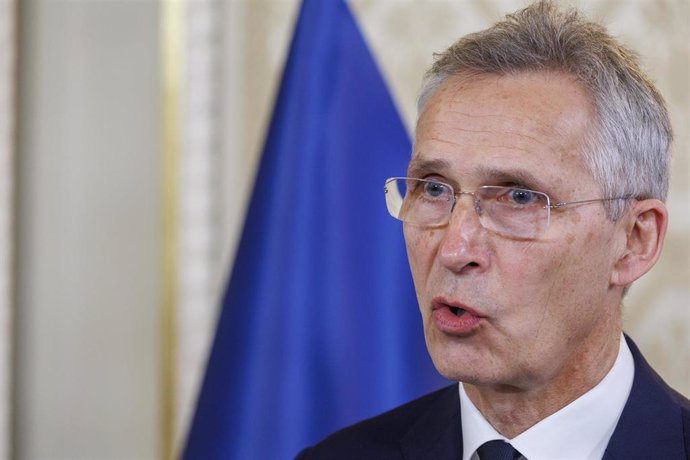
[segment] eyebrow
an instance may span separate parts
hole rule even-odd
[[[474,172],[485,185],[494,185],[510,183],[518,185],[532,190],[546,192],[547,187],[545,183],[527,170],[521,169],[505,169],[479,165]],[[421,177],[430,173],[436,173],[444,175],[451,169],[450,163],[443,159],[432,159],[414,158],[409,162],[407,173],[408,177]]]
[[[501,169],[479,165],[476,172],[483,182],[489,185],[512,183],[532,190],[545,192],[547,187],[546,184],[528,171],[523,169]]]
[[[420,177],[429,173],[441,173],[450,169],[451,167],[448,161],[441,159],[426,159],[414,158],[408,163],[407,175],[410,177]]]

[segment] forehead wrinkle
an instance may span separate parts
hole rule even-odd
[[[490,144],[484,145],[481,141],[469,142],[459,142],[455,140],[446,140],[431,132],[428,138],[423,139],[424,143],[431,142],[436,144],[449,145],[455,148],[461,147],[466,148],[479,148],[483,150],[504,150],[512,152],[532,153],[533,149],[513,144]],[[497,131],[489,130],[474,130],[463,128],[456,127],[447,129],[457,132],[464,132],[474,134],[481,134],[494,135]],[[509,132],[517,136],[527,138],[540,145],[547,148],[551,148],[548,144],[536,138],[516,132]],[[414,144],[419,144],[419,138]]]
[[[435,144],[438,144],[449,145],[457,149],[460,144],[451,140],[447,140],[435,137],[431,137],[429,138],[424,140],[425,143],[432,142]],[[420,142],[416,142],[417,145]]]
[[[472,129],[456,127],[448,128],[456,132],[465,132],[479,134],[496,134],[500,132],[500,134],[506,134],[527,139],[537,144],[541,145],[545,147],[550,147],[547,143],[541,140],[540,138],[517,131],[495,130]],[[500,145],[502,147],[513,148],[513,149],[522,151],[526,151],[529,149],[517,147]]]
[[[496,150],[505,150],[511,152],[517,152],[528,153],[528,154],[533,152],[533,150],[525,147],[519,147],[514,145],[493,144],[486,146],[481,146],[482,148]]]
[[[541,138],[556,137],[561,140],[564,136],[561,127],[556,124],[545,123],[529,118],[522,118],[510,117],[500,114],[486,114],[484,115],[472,114],[462,111],[448,109],[444,111],[448,114],[457,115],[463,118],[471,119],[488,119],[493,118],[499,120],[497,125],[474,129],[467,126],[472,124],[457,120],[440,120],[420,118],[417,125],[417,132],[422,128],[433,132],[440,129],[455,132],[463,132],[475,134],[503,134],[523,138],[546,147],[553,148]],[[513,126],[518,126],[528,128],[523,130],[517,129],[508,129],[501,127],[500,120],[504,120],[508,127]]]

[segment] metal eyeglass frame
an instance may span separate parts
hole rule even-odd
[[[540,195],[546,198],[546,204],[542,207],[547,210],[546,224],[540,233],[537,229],[536,235],[530,237],[536,237],[548,228],[550,224],[550,209],[562,209],[569,206],[589,204],[599,202],[634,199],[634,197],[630,195],[620,197],[600,198],[581,200],[551,204],[551,199],[546,193],[532,190],[523,187],[507,186],[493,186],[489,185],[479,187],[476,191],[467,191],[461,190],[456,192],[454,188],[450,185],[441,181],[409,177],[392,177],[385,180],[384,193],[389,198],[388,189],[389,184],[401,180],[408,182],[411,180],[422,183],[430,183],[439,184],[447,187],[452,192],[453,200],[446,217],[438,223],[428,224],[435,226],[442,226],[448,223],[460,195],[468,195],[472,196],[475,211],[480,218],[482,217],[481,199],[476,194],[478,189],[515,189]],[[393,218],[406,222],[397,216],[404,200],[399,192],[400,203],[390,203],[387,197],[386,202],[389,213]],[[500,231],[497,224],[491,230],[517,237],[527,237],[522,236],[518,233],[512,233],[504,229]],[[394,212],[394,207],[397,207],[398,212]],[[482,222],[482,227],[486,227]]]

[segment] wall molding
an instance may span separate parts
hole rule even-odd
[[[12,377],[14,316],[13,311],[13,267],[14,255],[13,251],[14,229],[14,165],[16,98],[16,1],[12,0],[5,0],[0,3],[0,458],[11,458],[12,420]]]

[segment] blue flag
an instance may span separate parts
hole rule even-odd
[[[382,184],[388,176],[404,175],[411,148],[409,138],[373,59],[348,8],[342,0],[304,0],[297,23],[232,274],[226,292],[212,350],[184,454],[187,459],[290,459],[307,445],[344,426],[386,410],[440,386],[444,382],[434,370],[424,344],[422,327],[402,237],[401,224],[387,215]]]

